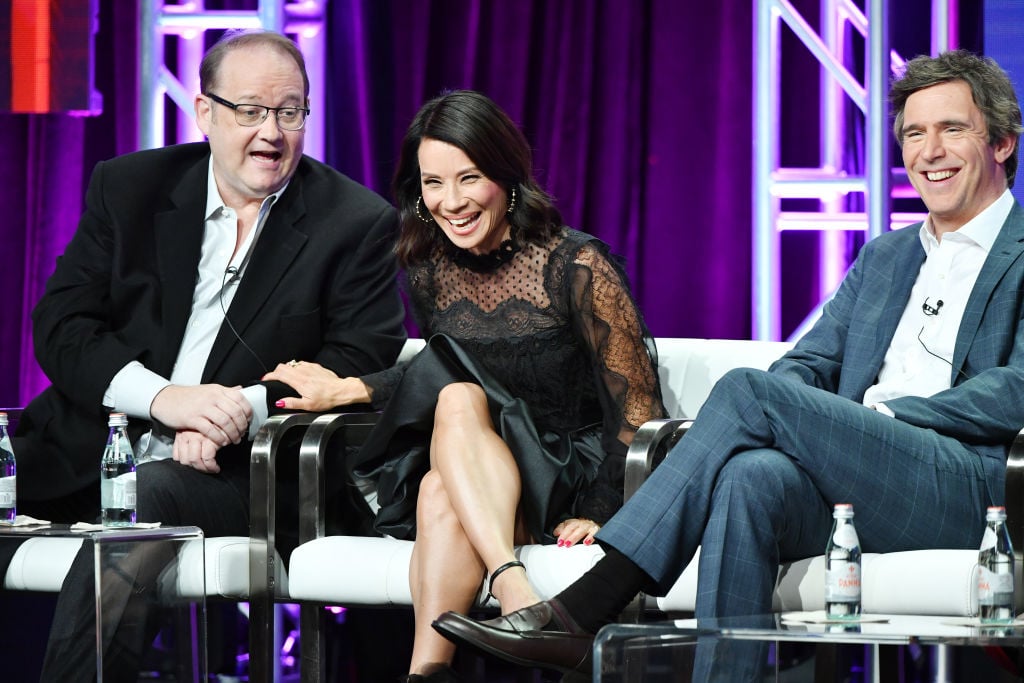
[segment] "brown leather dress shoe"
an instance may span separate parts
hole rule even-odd
[[[471,646],[483,652],[520,665],[555,669],[563,673],[584,672],[589,674],[592,667],[592,647],[595,636],[580,628],[555,598],[522,609],[494,619],[479,622],[454,612],[446,612],[433,622],[432,627],[453,642]]]

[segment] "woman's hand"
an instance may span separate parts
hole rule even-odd
[[[277,407],[293,410],[302,410],[314,412],[323,412],[339,406],[355,403],[368,403],[370,399],[369,392],[365,384],[357,378],[350,377],[340,378],[332,371],[314,362],[292,361],[280,364],[271,372],[263,376],[264,381],[275,380],[287,384],[300,394],[301,398],[287,397],[277,402]]]
[[[600,525],[590,519],[578,518],[572,518],[563,521],[555,527],[554,534],[558,540],[558,546],[563,547],[569,547],[581,541],[586,545],[592,544],[594,540],[594,536],[600,528]]]

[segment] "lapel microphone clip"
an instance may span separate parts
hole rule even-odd
[[[922,310],[926,316],[935,316],[939,314],[944,302],[940,298],[936,303],[934,307],[928,304],[928,297],[926,297],[925,301],[922,305]]]

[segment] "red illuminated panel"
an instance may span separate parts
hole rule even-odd
[[[11,28],[11,110],[17,112],[50,112],[50,40],[51,32],[49,0],[13,0]]]
[[[63,112],[82,114],[99,114],[101,101],[93,86],[94,62],[94,37],[97,21],[97,0],[11,0],[0,3],[0,39],[5,39],[6,46],[0,45],[0,111],[23,113]]]

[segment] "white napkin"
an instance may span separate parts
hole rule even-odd
[[[821,624],[848,624],[882,622],[889,622],[889,617],[884,615],[868,614],[863,614],[847,617],[829,617],[824,610],[812,611],[792,612],[782,613],[782,621]]]
[[[160,522],[152,523],[137,523],[130,527],[105,527],[101,524],[91,523],[79,522],[74,524],[69,528],[73,531],[100,531],[112,529],[125,529],[129,528],[146,529],[157,528],[161,526]]]
[[[950,617],[945,619],[941,622],[945,625],[956,626],[987,627],[995,628],[1018,627],[1024,624],[1024,615],[1016,617],[1012,622],[982,622],[980,617]]]
[[[13,523],[9,522],[0,522],[3,526],[47,526],[52,523],[49,521],[36,519],[27,515],[17,515]]]

